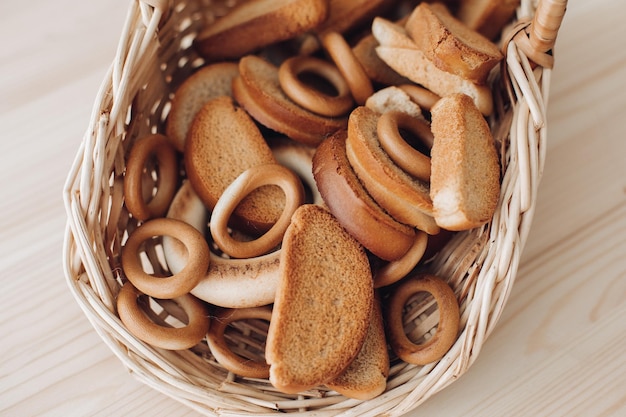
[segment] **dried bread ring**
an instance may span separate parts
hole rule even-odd
[[[263,361],[256,361],[239,355],[235,353],[229,348],[225,338],[225,330],[230,323],[237,321],[251,319],[258,319],[270,322],[272,310],[268,305],[263,307],[230,309],[220,309],[217,313],[212,316],[212,324],[207,335],[207,341],[211,352],[217,361],[229,371],[235,374],[243,377],[258,378],[269,378],[269,365]]]
[[[456,340],[459,328],[460,314],[458,302],[453,291],[447,283],[437,276],[429,274],[421,274],[401,282],[393,291],[386,306],[386,317],[388,324],[388,335],[390,346],[397,356],[408,363],[416,365],[424,365],[438,360],[446,354]],[[427,292],[433,296],[438,306],[439,312],[439,321],[435,334],[427,341],[421,344],[415,344],[407,336],[404,329],[403,316],[403,310],[407,301],[414,295],[420,292]]]
[[[211,217],[210,231],[214,241],[222,251],[232,257],[239,258],[249,258],[262,255],[269,252],[281,242],[285,231],[290,223],[292,214],[304,201],[304,188],[298,176],[289,169],[279,164],[264,164],[250,167],[240,174],[233,182],[228,185],[218,200],[213,210]],[[249,241],[239,241],[233,238],[228,232],[228,221],[230,216],[242,199],[254,190],[265,185],[277,185],[282,189],[285,195],[285,207],[276,223],[265,233],[256,239]]]
[[[330,56],[348,84],[352,93],[354,99],[358,105],[364,105],[366,101],[374,92],[371,81],[361,64],[354,54],[350,46],[342,35],[334,31],[328,31],[321,36],[321,41],[324,48]]]
[[[203,235],[191,226],[181,221],[167,218],[158,218],[147,221],[131,233],[122,249],[121,260],[123,270],[129,281],[142,292],[156,298],[169,299],[181,296],[191,291],[197,284],[202,276],[206,274],[210,261],[208,245]],[[179,271],[168,277],[156,277],[145,272],[141,263],[139,252],[141,244],[148,239],[165,235],[170,236],[182,242],[188,254],[184,267]]]
[[[280,249],[266,255],[245,259],[234,259],[222,257],[210,251],[210,266],[198,283],[191,291],[193,295],[202,300],[214,305],[227,308],[236,308],[255,307],[270,304],[274,301],[279,275],[278,273]],[[206,233],[209,212],[191,186],[190,182],[186,181],[182,185],[174,198],[167,214],[168,218],[174,219],[187,223],[203,234]],[[171,272],[178,273],[187,263],[187,249],[176,239],[169,236],[163,236],[163,249],[166,262]]]
[[[160,134],[151,134],[137,140],[132,146],[127,160],[126,171],[124,178],[124,192],[126,207],[133,217],[139,220],[146,220],[164,215],[176,191],[178,179],[178,164],[175,150],[166,137]],[[146,202],[144,196],[144,172],[148,161],[151,156],[156,158],[158,170],[156,193]]]
[[[353,100],[349,86],[336,66],[327,61],[310,56],[294,56],[284,61],[279,68],[279,79],[282,89],[290,99],[308,110],[323,116],[343,116],[353,108]],[[337,91],[337,95],[330,95],[304,83],[300,78],[302,74],[308,72],[313,73],[328,81]]]
[[[382,114],[379,119],[377,125],[377,132],[379,141],[382,148],[388,155],[399,167],[412,176],[426,182],[430,182],[430,177],[431,167],[430,158],[409,144],[401,135],[401,129],[407,130],[425,143],[430,148],[432,145],[433,136],[427,123],[406,113],[399,111],[390,111]]]
[[[378,288],[392,284],[407,276],[422,258],[426,250],[429,239],[428,234],[422,231],[418,230],[413,244],[405,254],[400,258],[390,262],[375,271],[373,275],[374,283],[374,288]]]
[[[183,327],[166,327],[152,322],[137,304],[144,295],[128,281],[123,285],[117,298],[117,308],[120,319],[129,331],[139,339],[153,346],[170,350],[181,350],[188,349],[198,344],[206,335],[210,326],[210,322],[207,309],[202,302],[188,293],[173,299],[185,312],[188,318],[188,324]]]
[[[419,105],[423,110],[429,111],[441,97],[427,89],[416,84],[402,84],[397,87],[402,90],[410,97],[412,101]]]

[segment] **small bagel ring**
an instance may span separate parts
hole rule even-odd
[[[124,193],[126,205],[130,213],[139,220],[147,220],[151,218],[164,216],[176,191],[178,176],[178,170],[176,152],[165,135],[158,134],[152,134],[138,139],[131,149],[128,157],[124,179]],[[143,181],[144,171],[148,158],[153,155],[157,158],[158,170],[158,186],[155,194],[147,203],[144,198]]]
[[[182,350],[190,348],[201,342],[209,330],[210,324],[208,311],[204,304],[189,293],[173,299],[185,312],[188,318],[188,324],[183,327],[165,327],[152,322],[139,306],[137,301],[144,295],[128,281],[123,285],[117,298],[117,307],[119,316],[122,322],[131,333],[141,340],[153,346],[169,350]]]
[[[396,355],[409,364],[424,365],[438,360],[445,355],[455,342],[459,328],[460,314],[458,302],[453,291],[445,281],[433,275],[427,274],[422,274],[403,281],[393,292],[387,304],[387,320],[389,327],[389,343]],[[431,294],[437,303],[439,311],[439,321],[436,332],[428,341],[422,344],[414,344],[407,336],[404,330],[403,319],[403,309],[408,299],[415,294],[420,292],[426,292]]]
[[[258,319],[270,321],[272,313],[271,307],[265,305],[265,307],[230,309],[222,309],[212,316],[213,320],[211,327],[207,335],[207,341],[211,352],[217,361],[229,371],[243,377],[258,378],[269,378],[269,365],[263,361],[263,362],[251,360],[235,354],[228,346],[224,336],[226,328],[230,323],[241,320],[250,319]]]
[[[440,99],[440,96],[425,88],[415,84],[404,84],[399,86],[398,87],[403,91],[408,94],[412,101],[419,105],[423,109],[429,112],[434,104]]]
[[[377,128],[377,132],[381,146],[393,161],[406,172],[414,177],[426,182],[430,182],[431,164],[430,158],[413,147],[403,139],[400,133],[400,129],[406,129],[422,140],[428,146],[428,138],[430,138],[430,146],[432,146],[432,134],[430,128],[427,123],[408,114],[400,111],[390,111],[382,114],[378,121]]]
[[[145,222],[131,233],[122,250],[121,260],[123,270],[129,281],[142,292],[155,298],[168,299],[178,297],[190,292],[197,284],[201,278],[205,275],[210,263],[210,251],[204,236],[193,227],[184,222],[168,218],[157,218]],[[138,251],[142,242],[155,236],[167,236],[175,238],[184,244],[187,251],[187,262],[183,269],[171,276],[162,278],[153,276],[145,272],[142,266]]]
[[[278,163],[290,169],[299,176],[310,191],[313,204],[323,205],[324,203],[313,176],[312,165],[312,159],[316,148],[305,145],[287,138],[282,139],[277,138],[269,144],[274,157]]]
[[[279,249],[266,255],[245,259],[235,259],[222,257],[210,252],[210,264],[208,270],[191,292],[197,298],[214,305],[227,308],[239,308],[254,307],[271,304],[274,300],[279,278],[278,268],[281,250]],[[167,217],[187,223],[204,235],[208,219],[208,211],[193,189],[188,181],[183,183],[171,204]],[[169,236],[163,236],[163,243],[164,256],[171,273],[177,273],[183,269],[187,262],[187,249],[177,240]]]
[[[304,202],[304,188],[300,179],[293,171],[279,164],[264,164],[251,167],[242,173],[230,184],[226,188],[218,200],[212,212],[210,224],[210,231],[214,241],[221,250],[230,256],[237,258],[249,258],[258,256],[269,252],[281,242],[285,231],[290,223],[292,214]],[[282,188],[286,196],[285,207],[276,223],[263,235],[253,241],[237,241],[228,232],[227,227],[229,217],[242,199],[253,190],[262,186],[272,184]]]
[[[371,80],[367,75],[363,67],[354,54],[348,43],[342,35],[334,31],[329,31],[323,35],[321,41],[324,48],[330,56],[350,88],[353,98],[358,105],[364,105],[366,101],[374,92]]]
[[[417,230],[415,242],[401,258],[388,263],[374,273],[374,288],[378,288],[392,284],[405,277],[417,264],[422,258],[426,250],[429,237],[427,233],[421,230]]]
[[[294,56],[284,61],[279,68],[279,82],[286,95],[299,105],[319,115],[332,117],[344,115],[352,109],[354,103],[349,86],[336,66],[325,60],[309,56]],[[338,92],[335,96],[324,93],[313,87],[308,86],[299,79],[298,75],[306,71],[311,72],[329,81]]]

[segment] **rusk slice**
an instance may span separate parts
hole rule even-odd
[[[194,45],[201,55],[210,61],[236,59],[269,45],[295,37],[313,29],[326,19],[329,11],[328,0],[253,0],[239,3],[223,17],[208,25],[197,37]]]
[[[420,3],[412,12],[405,25],[405,29],[420,50],[424,52],[427,58],[442,70],[452,73],[479,84],[485,84],[490,71],[502,60],[503,56],[498,47],[488,39],[476,31],[470,28],[451,14],[445,5],[438,3]]]
[[[252,166],[269,163],[275,163],[275,158],[256,124],[244,110],[236,105],[230,97],[223,96],[211,100],[203,106],[196,116],[189,132],[184,153],[185,162],[188,178],[197,194],[211,211],[226,187],[244,171]],[[263,186],[250,193],[241,203],[235,211],[232,219],[233,225],[252,234],[264,233],[275,223],[283,210],[285,199],[284,193],[277,186]]]
[[[380,207],[367,192],[357,177],[347,158],[346,151],[346,142],[347,132],[343,129],[324,141],[319,145],[313,158],[313,174],[319,191],[328,208],[348,232],[373,254],[388,261],[397,259],[404,255],[412,245],[415,239],[415,230],[410,227],[395,220]]]
[[[430,198],[428,185],[410,176],[394,163],[380,145],[377,132],[377,126],[380,114],[366,107],[362,106],[357,108],[351,113],[348,126],[348,134],[346,146],[347,157],[357,176],[373,199],[387,212],[399,222],[413,226],[430,234],[435,234],[440,231],[432,216],[433,212],[432,202]]]
[[[236,63],[230,62],[220,62],[203,67],[186,79],[176,91],[171,104],[171,109],[168,115],[166,127],[166,135],[177,150],[183,152],[187,134],[195,116],[202,106],[211,99],[221,96],[232,96],[232,81],[238,74],[238,67]]]
[[[471,97],[483,114],[488,115],[493,112],[493,100],[491,91],[489,87],[477,84],[460,76],[441,69],[434,64],[406,33],[404,27],[379,17],[373,23],[373,34],[381,45],[375,49],[379,58],[398,73],[416,83],[421,85],[440,97],[456,93],[463,93]]]
[[[320,116],[305,109],[294,102],[285,94],[280,85],[277,67],[264,59],[250,54],[239,61],[240,79],[236,79],[233,88],[233,94],[236,100],[260,123],[271,129],[284,134],[296,141],[304,143],[310,146],[317,146],[323,139],[336,131],[345,127],[347,123],[347,117],[336,118]]]
[[[280,391],[287,393],[296,393],[325,383],[343,372],[359,353],[368,332],[374,294],[370,266],[365,250],[341,225],[330,212],[320,206],[306,204],[297,209],[285,234],[281,251],[280,266],[280,278],[267,338],[265,356],[270,368],[270,382]]]
[[[390,366],[389,357],[381,308],[379,300],[375,297],[367,335],[360,352],[345,371],[334,379],[326,383],[328,387],[347,397],[362,400],[371,399],[381,394],[385,389]]]
[[[374,36],[371,34],[362,38],[352,49],[355,56],[362,66],[369,78],[377,82],[387,86],[404,84],[410,82],[407,78],[400,75],[379,58],[376,52],[376,48],[380,45]]]
[[[440,99],[432,109],[432,129],[434,141],[431,151],[431,184],[430,191],[433,202],[435,219],[440,227],[454,231],[469,229],[485,224],[491,220],[497,206],[500,190],[500,169],[498,156],[492,135],[486,121],[468,96],[457,94]]]
[[[502,30],[511,19],[520,3],[520,0],[464,0],[460,2],[456,16],[470,28],[479,32],[489,39],[495,39],[501,34]]]

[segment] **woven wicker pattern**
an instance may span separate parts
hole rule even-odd
[[[186,0],[164,1],[132,1],[116,56],[97,97],[90,122],[66,183],[64,195],[68,218],[64,257],[67,282],[75,298],[102,339],[132,373],[148,385],[207,415],[266,415],[289,411],[295,415],[398,416],[411,410],[462,375],[477,358],[485,341],[496,325],[512,288],[521,254],[531,225],[546,149],[546,113],[553,57],[549,53],[565,10],[565,1],[542,1],[540,28],[532,24],[537,6],[532,0],[522,0],[515,20],[503,38],[506,57],[501,73],[491,80],[495,90],[495,111],[489,121],[500,148],[503,167],[501,199],[494,220],[485,227],[457,234],[429,266],[430,270],[448,279],[461,303],[461,331],[458,340],[444,358],[428,366],[409,365],[393,358],[386,393],[372,400],[364,402],[349,399],[321,387],[294,397],[279,393],[265,380],[241,379],[229,373],[216,363],[205,343],[186,351],[166,351],[149,346],[138,340],[123,326],[116,313],[115,299],[123,283],[120,261],[121,246],[138,224],[124,208],[123,181],[126,155],[136,139],[151,133],[162,132],[172,94],[184,79],[203,63],[190,47],[191,41],[203,25],[227,11],[232,1]],[[438,324],[436,310],[429,300],[415,299],[406,313],[407,330],[423,335]],[[239,323],[229,337],[254,359],[259,357],[267,323]],[[151,302],[153,321],[168,323],[185,320],[183,311],[172,301]],[[156,273],[168,274],[157,241],[146,246],[146,256]],[[539,42],[528,39],[541,37]]]

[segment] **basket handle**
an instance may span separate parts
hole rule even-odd
[[[550,51],[554,46],[560,26],[565,14],[567,6],[567,0],[540,0],[537,7],[535,14],[529,29],[529,37],[530,45],[539,53],[544,53]]]

